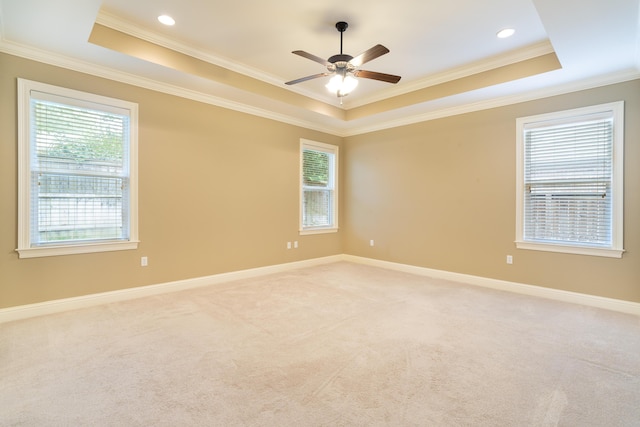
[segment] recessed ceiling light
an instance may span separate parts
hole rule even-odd
[[[496,34],[498,38],[506,38],[510,37],[515,33],[515,29],[511,28],[506,28],[501,30]]]
[[[170,16],[166,15],[162,15],[157,17],[158,21],[165,25],[169,26],[173,26],[175,24],[175,20]]]

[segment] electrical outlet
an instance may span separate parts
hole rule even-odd
[[[369,244],[372,248],[374,245],[374,241],[372,238],[369,243]]]
[[[291,242],[287,242],[287,249],[291,249],[292,245]]]
[[[141,266],[145,267],[148,266],[148,257],[144,256],[142,257],[141,258]]]
[[[512,255],[507,255],[506,258],[506,263],[509,264],[513,264],[513,259]]]
[[[294,241],[293,244],[294,249],[297,249],[298,247],[298,241]]]

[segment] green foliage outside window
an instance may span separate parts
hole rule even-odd
[[[309,150],[303,150],[303,172],[304,186],[325,187],[329,184],[329,176],[330,154],[322,152]]]
[[[34,106],[36,135],[37,140],[38,156],[68,159],[78,163],[87,162],[103,162],[119,164],[122,162],[123,148],[123,141],[126,130],[122,116],[70,106],[66,106],[49,102],[37,101]],[[78,126],[71,133],[68,125],[75,122]]]

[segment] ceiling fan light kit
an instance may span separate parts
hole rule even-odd
[[[389,52],[389,49],[379,44],[371,48],[355,57],[343,53],[343,33],[349,27],[346,22],[340,21],[335,25],[340,34],[340,53],[332,56],[326,60],[314,55],[301,50],[293,51],[292,53],[322,64],[327,68],[327,72],[311,75],[287,82],[284,84],[291,85],[317,78],[333,75],[325,87],[339,98],[346,96],[357,86],[358,80],[354,77],[359,77],[381,81],[394,84],[400,80],[400,76],[393,75],[357,69],[359,66]]]
[[[350,75],[344,76],[339,74],[335,74],[325,86],[330,92],[335,93],[338,97],[342,97],[348,95],[358,84],[358,80],[354,77]]]

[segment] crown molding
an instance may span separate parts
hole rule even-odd
[[[320,125],[315,122],[306,120],[241,103],[201,92],[113,69],[55,53],[5,40],[0,40],[0,52],[51,65],[139,87],[204,103],[256,116],[339,136],[344,136],[342,130],[333,127]]]
[[[467,77],[487,71],[524,61],[555,52],[550,42],[546,40],[539,43],[520,49],[514,50],[505,54],[492,57],[470,64],[465,65],[430,75],[424,78],[408,82],[400,86],[393,86],[376,94],[350,102],[345,103],[347,109],[354,108],[373,103],[392,97],[401,95],[432,86]]]
[[[523,61],[554,52],[553,47],[548,39],[538,43],[506,53],[437,73],[424,78],[408,82],[400,86],[393,86],[376,94],[353,101],[346,99],[341,107],[346,110],[377,102],[388,98],[405,94],[429,87]],[[135,24],[107,11],[101,10],[97,16],[96,23],[112,29],[200,60],[207,62],[279,87],[282,87],[282,79],[259,70],[231,60],[188,45],[149,30],[141,28]],[[327,99],[299,86],[288,86],[286,89],[321,102],[327,102]]]
[[[141,28],[134,23],[124,20],[120,17],[105,11],[101,10],[96,19],[96,23],[140,39],[192,57],[227,69],[279,87],[283,86],[283,80],[260,70],[239,63],[226,58],[188,45],[146,29]],[[300,87],[292,87],[286,86],[285,89],[313,99],[320,102],[326,102],[327,100],[313,92]]]
[[[96,19],[96,23],[108,27],[112,29],[146,41],[178,52],[225,68],[238,73],[272,84],[278,85],[282,83],[280,79],[256,69],[240,64],[222,56],[214,55],[209,52],[189,46],[185,44],[153,32],[139,27],[134,24],[107,12],[101,10]]]
[[[438,108],[432,111],[410,114],[400,119],[385,119],[384,113],[372,117],[373,123],[360,126],[356,125],[332,126],[298,118],[292,115],[279,113],[197,91],[113,69],[59,54],[1,39],[0,44],[0,52],[51,65],[111,80],[232,110],[341,137],[346,137],[383,130],[456,115],[519,103],[632,80],[640,78],[640,70],[633,69],[609,75],[592,78],[543,89],[537,89],[517,94],[475,102],[470,102],[447,108]]]
[[[438,109],[424,113],[420,113],[393,120],[381,121],[371,125],[350,128],[344,133],[346,137],[404,126],[452,116],[506,106],[565,94],[634,80],[640,78],[640,70],[633,69],[609,75],[601,76],[542,89],[536,89],[517,94],[462,104],[457,106]]]

